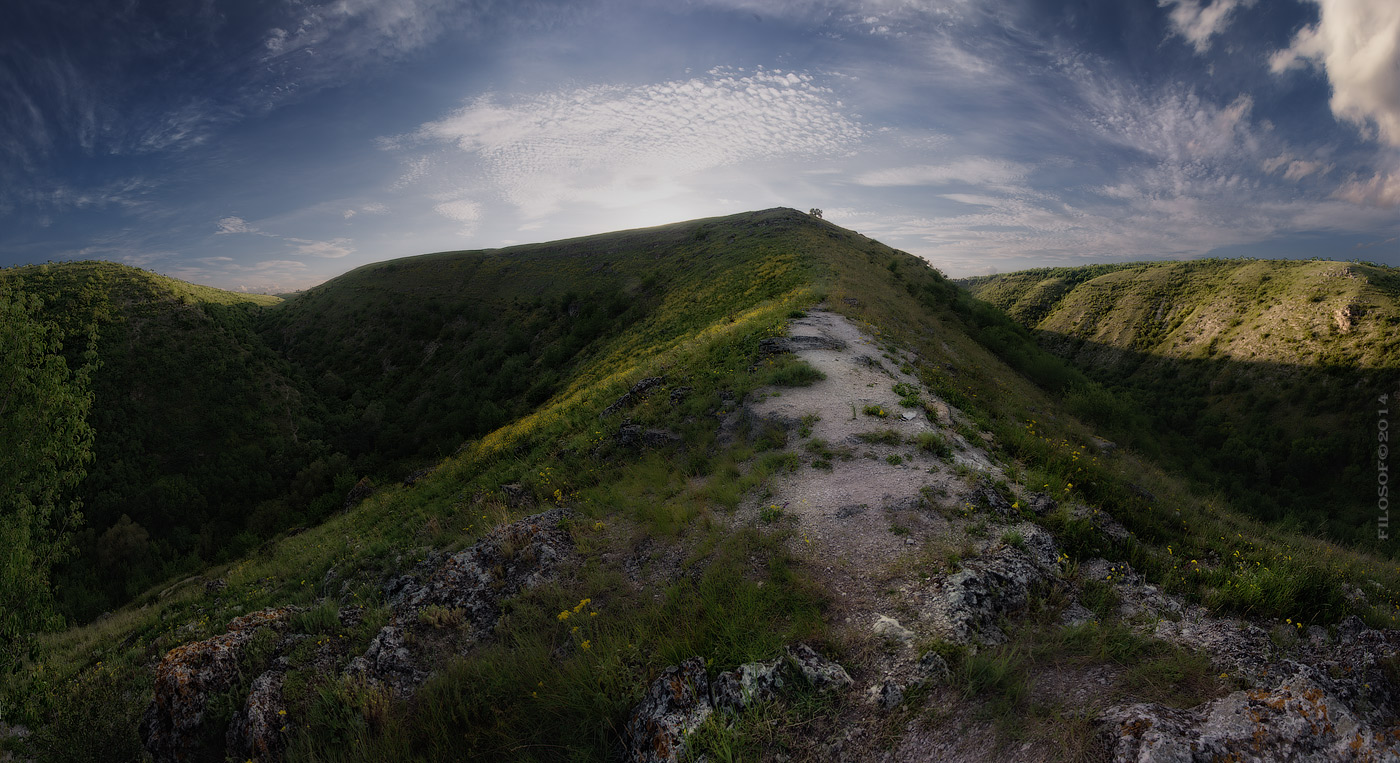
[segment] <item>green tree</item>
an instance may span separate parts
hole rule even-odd
[[[37,632],[62,625],[62,618],[54,613],[50,569],[67,554],[71,533],[81,521],[80,504],[72,495],[92,457],[93,432],[86,419],[91,406],[90,378],[97,364],[91,333],[81,367],[72,372],[63,356],[58,327],[40,318],[41,301],[19,289],[0,285],[0,673],[13,672],[33,649]]]

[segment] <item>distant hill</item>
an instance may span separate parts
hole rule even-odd
[[[1367,264],[1321,261],[1204,260],[1200,261],[1032,270],[963,280],[973,295],[1002,309],[1035,334],[1040,344],[1121,393],[1142,416],[1119,429],[1134,432],[1133,444],[1180,467],[1201,482],[1217,487],[1258,516],[1355,540],[1374,538],[1374,458],[1377,397],[1395,393],[1393,371],[1399,366],[1400,270]]]

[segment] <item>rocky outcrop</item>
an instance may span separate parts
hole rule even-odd
[[[1375,728],[1326,687],[1314,670],[1300,664],[1294,673],[1270,690],[1236,691],[1225,697],[1188,710],[1176,710],[1149,703],[1110,708],[1103,717],[1115,761],[1196,761],[1219,760],[1248,761],[1321,761],[1400,760],[1392,730]]]
[[[942,579],[937,585],[923,613],[937,635],[955,643],[1002,643],[1007,636],[995,625],[999,618],[1024,610],[1034,587],[1058,580],[1057,547],[1047,531],[1032,523],[1020,523],[1007,532],[1020,538],[1020,544],[1002,546],[991,554],[964,562],[960,570]]]
[[[629,763],[657,763],[681,760],[684,755],[687,736],[701,725],[716,711],[736,712],[752,705],[777,700],[785,687],[804,683],[821,692],[846,690],[854,681],[842,666],[824,657],[804,643],[787,647],[784,658],[743,664],[734,670],[721,673],[710,681],[702,658],[697,656],[665,669],[649,686],[642,701],[632,709],[626,729]],[[894,687],[901,696],[903,687]]]
[[[573,512],[557,507],[495,529],[471,547],[434,564],[420,577],[405,574],[386,585],[393,622],[380,630],[363,655],[352,660],[346,671],[371,683],[387,685],[400,695],[410,695],[432,671],[413,651],[412,633],[421,626],[419,614],[429,607],[460,613],[463,626],[456,635],[461,647],[490,635],[500,615],[503,601],[552,579],[573,553],[573,542],[566,525]]]
[[[693,657],[676,666],[667,667],[658,678],[650,684],[641,702],[634,708],[627,725],[629,760],[638,763],[675,763],[684,753],[686,736],[700,726],[713,712],[708,678],[702,657]]]
[[[232,621],[226,634],[172,649],[156,669],[155,697],[141,721],[140,736],[155,761],[226,759],[277,761],[283,757],[289,709],[283,697],[284,680],[292,669],[288,656],[296,654],[296,670],[302,675],[335,679],[347,656],[346,641],[331,639],[305,644],[313,636],[287,632],[296,607],[255,612]],[[450,637],[465,645],[490,635],[506,599],[553,578],[574,550],[566,524],[571,512],[555,508],[496,529],[472,547],[453,556],[429,555],[421,574],[400,576],[386,585],[393,620],[376,634],[365,653],[352,659],[343,673],[407,696],[428,677],[435,666],[414,651],[414,631],[431,626],[421,624],[419,615],[428,607],[452,612],[461,624]],[[216,728],[207,713],[212,697],[238,690],[241,684],[248,692],[229,726]],[[338,627],[349,628],[360,622],[363,613],[348,606],[337,613]],[[258,633],[271,628],[276,634],[255,659],[247,654]]]
[[[622,394],[619,398],[600,413],[600,418],[606,418],[624,409],[632,406],[639,402],[650,390],[663,384],[665,378],[659,377],[646,377],[637,382],[626,392]]]
[[[342,510],[348,510],[356,506],[372,495],[375,491],[375,487],[372,481],[367,477],[363,477],[356,483],[348,493],[342,505]]]
[[[294,607],[264,610],[239,617],[230,622],[227,633],[170,650],[156,668],[154,696],[141,721],[139,732],[146,750],[158,761],[181,761],[201,758],[218,752],[221,735],[212,734],[204,721],[211,697],[234,688],[239,683],[245,651],[260,630],[267,628],[284,630]]]
[[[720,673],[711,684],[714,705],[719,709],[738,711],[754,703],[773,701],[788,681],[785,662],[781,658],[767,661],[747,663],[733,670]]]
[[[284,662],[275,669],[267,671],[254,680],[243,709],[229,726],[225,742],[227,752],[239,759],[265,761],[281,760],[285,749],[286,706],[282,694],[283,681],[286,673],[286,666]]]
[[[820,691],[839,690],[852,686],[853,680],[842,666],[822,656],[805,643],[787,647],[786,653],[794,670],[800,675],[814,688]]]

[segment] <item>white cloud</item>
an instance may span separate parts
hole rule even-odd
[[[715,69],[700,77],[635,87],[599,86],[522,98],[505,104],[487,95],[442,119],[424,124],[414,136],[420,140],[451,143],[484,165],[485,176],[501,196],[530,217],[546,216],[572,200],[613,206],[662,199],[683,191],[685,178],[716,167],[795,156],[812,157],[844,153],[864,136],[864,129],[832,94],[809,74],[776,70]],[[422,166],[415,161],[400,182],[411,182],[424,174]]]
[[[336,238],[328,241],[314,240],[287,237],[285,241],[292,242],[296,255],[324,258],[339,258],[347,256],[355,251],[350,239],[342,238]]]
[[[234,216],[230,216],[219,219],[217,225],[216,235],[232,234],[237,233],[257,233],[257,229],[253,228],[249,223],[241,218]]]
[[[876,187],[901,186],[922,186],[943,185],[957,183],[986,186],[1001,186],[1023,181],[1028,171],[1026,165],[990,158],[976,157],[939,165],[924,165],[876,170],[864,173],[856,177],[854,182],[860,185]]]
[[[1204,53],[1211,47],[1211,38],[1221,33],[1229,25],[1236,10],[1253,6],[1256,0],[1208,0],[1205,6],[1198,0],[1159,0],[1158,7],[1171,8],[1168,14],[1172,34],[1181,36],[1191,43],[1197,53]]]
[[[1354,177],[1340,187],[1336,193],[1337,197],[1353,203],[1379,207],[1400,207],[1400,159],[1396,159],[1389,169],[1378,170],[1368,180]]]
[[[1310,0],[1320,6],[1320,22],[1298,32],[1289,48],[1275,53],[1270,59],[1271,70],[1278,73],[1307,64],[1324,71],[1332,87],[1330,106],[1334,115],[1356,125],[1369,137],[1375,137],[1393,146],[1400,146],[1400,3],[1395,0]]]
[[[455,198],[436,204],[434,209],[437,213],[459,223],[458,235],[468,236],[476,232],[481,214],[481,204],[464,198]]]
[[[1290,180],[1298,180],[1313,174],[1326,174],[1334,168],[1335,164],[1301,159],[1287,152],[1263,161],[1260,166],[1265,173],[1273,174],[1282,169],[1284,178]]]
[[[459,199],[440,203],[434,208],[438,213],[455,221],[468,223],[477,221],[480,217],[481,205],[475,202],[463,199]]]

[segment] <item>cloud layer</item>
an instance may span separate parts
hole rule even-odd
[[[517,98],[504,102],[486,95],[440,120],[424,124],[414,137],[419,141],[448,143],[480,161],[485,173],[503,198],[531,219],[549,215],[570,201],[615,206],[674,195],[687,177],[712,168],[798,155],[810,157],[842,153],[863,136],[865,130],[811,74],[778,70],[746,71],[720,68],[700,77],[632,87],[598,86]],[[462,207],[439,205],[439,211],[455,220]]]

